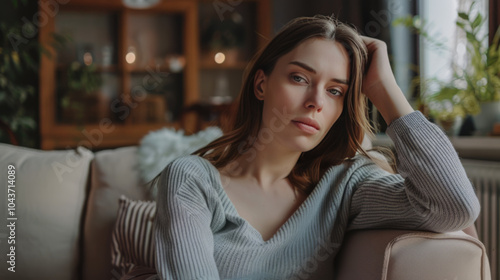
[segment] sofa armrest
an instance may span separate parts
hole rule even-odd
[[[476,279],[491,280],[489,265],[483,244],[476,239],[460,231],[451,233],[435,233],[419,231],[389,230],[362,230],[351,232],[347,234],[340,252],[336,257],[336,279],[340,280],[373,279],[391,280],[450,279]]]

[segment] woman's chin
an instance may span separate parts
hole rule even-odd
[[[315,148],[319,143],[319,141],[312,141],[312,139],[302,139],[298,138],[293,144],[291,142],[291,146],[293,147],[293,149],[298,151],[299,152],[304,153],[302,152],[307,152]]]

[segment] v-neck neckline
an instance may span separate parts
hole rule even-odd
[[[241,217],[236,208],[223,187],[222,184],[221,174],[217,168],[207,161],[211,167],[214,171],[216,179],[219,189],[222,193],[222,198],[227,202],[226,205],[228,205],[230,213],[238,219],[242,220],[248,229],[249,228],[253,235],[255,235],[260,243],[265,244],[273,243],[283,235],[290,226],[290,224],[295,220],[304,212],[303,208],[305,207],[315,194],[322,180],[320,180],[313,190],[294,212],[292,214],[278,229],[268,240],[264,240],[261,233],[249,222],[245,218]]]

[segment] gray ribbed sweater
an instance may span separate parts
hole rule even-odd
[[[472,223],[478,215],[480,208],[478,200],[454,149],[443,132],[417,111],[393,121],[387,131],[397,149],[398,175],[385,172],[364,156],[358,155],[328,170],[312,192],[298,209],[270,240],[264,242],[259,232],[239,215],[223,189],[217,169],[203,158],[195,156],[182,157],[169,164],[161,174],[158,187],[157,214],[155,228],[157,272],[162,279],[333,279],[333,260],[347,230],[366,228],[398,228],[427,230],[441,232],[463,229]]]

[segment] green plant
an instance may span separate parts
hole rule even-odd
[[[102,83],[101,75],[97,71],[95,64],[86,65],[76,61],[68,66],[66,73],[66,78],[61,86],[62,94],[60,98],[60,104],[63,110],[71,111],[72,113],[79,122],[82,122],[85,114],[85,107],[81,103],[83,95],[94,93],[101,87]]]
[[[101,77],[97,72],[96,66],[93,64],[88,65],[82,64],[78,62],[72,62],[68,68],[67,75],[67,84],[68,90],[73,91],[81,91],[85,93],[91,93],[97,90],[102,85],[102,81]]]
[[[429,114],[439,121],[452,121],[457,117],[463,117],[467,115],[477,115],[480,111],[480,103],[500,100],[500,27],[496,31],[492,45],[486,44],[489,34],[481,35],[481,28],[486,21],[485,17],[480,13],[472,17],[473,8],[475,4],[473,1],[467,12],[459,12],[456,26],[466,34],[468,55],[467,69],[461,69],[451,60],[451,66],[454,70],[451,80],[444,82],[434,78],[423,80],[418,77],[413,81],[421,84],[420,102],[429,109]],[[439,51],[448,51],[440,39],[436,39],[428,30],[428,26],[417,16],[406,16],[395,20],[392,24],[406,26],[426,40],[430,45]]]
[[[467,48],[470,54],[470,71],[464,71],[464,77],[467,82],[467,91],[476,97],[479,102],[487,102],[500,100],[500,48],[499,44],[500,34],[500,26],[496,31],[492,44],[486,47],[483,43],[488,41],[488,34],[481,37],[479,32],[482,26],[487,20],[479,12],[473,21],[470,16],[472,8],[475,3],[473,1],[468,13],[460,12],[456,25],[466,33],[468,43]]]
[[[38,98],[37,94],[39,62],[41,54],[51,57],[49,52],[41,45],[33,34],[37,34],[38,30],[35,24],[20,19],[33,18],[33,14],[38,11],[37,1],[19,0],[11,1],[1,1],[0,6],[0,101],[0,120],[12,129],[20,145],[37,148],[38,142],[37,120],[38,110]],[[65,37],[53,34],[52,46],[56,47],[65,42]],[[0,142],[9,142],[7,135],[0,132]]]
[[[18,21],[11,22],[3,20],[0,24],[0,120],[5,123],[12,129],[18,140],[20,145],[34,147],[37,145],[36,136],[37,125],[36,118],[37,113],[36,109],[37,105],[36,91],[38,68],[38,59],[41,51],[41,47],[36,39],[27,40],[22,44],[14,44],[13,41],[17,38],[24,38],[23,33],[21,20],[17,19]],[[9,142],[5,134],[0,134],[0,142]]]

